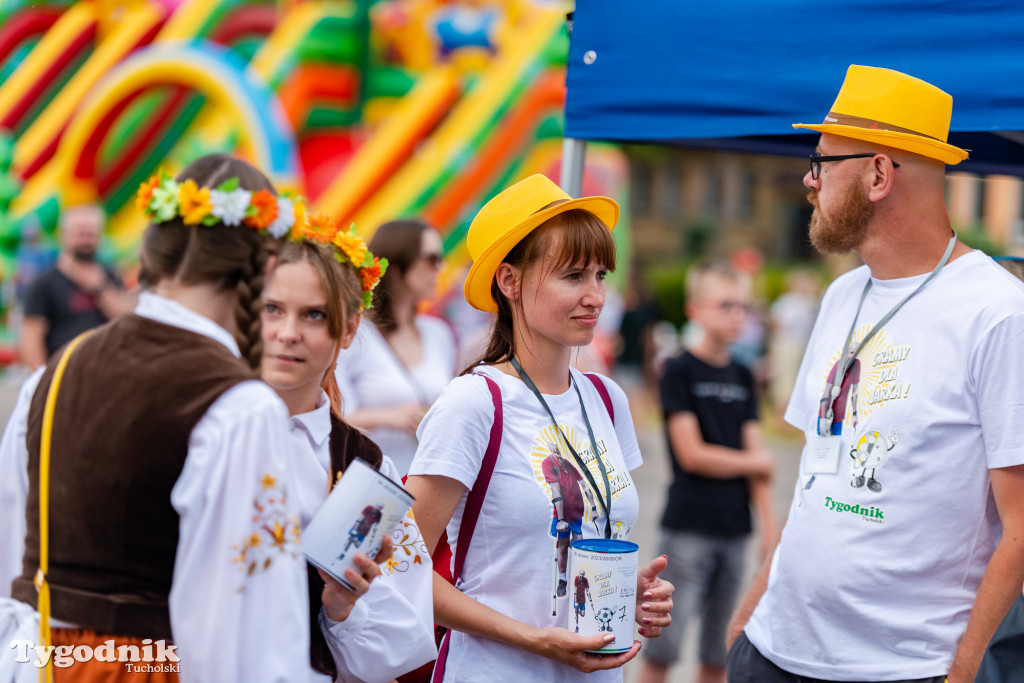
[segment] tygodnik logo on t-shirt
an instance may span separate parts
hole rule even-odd
[[[862,506],[858,504],[853,504],[845,503],[826,496],[825,501],[825,506],[831,510],[841,514],[844,513],[859,515],[866,521],[884,524],[884,510],[875,506]]]

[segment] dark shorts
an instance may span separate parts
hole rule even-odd
[[[648,661],[664,666],[671,666],[679,659],[685,628],[692,617],[700,616],[699,658],[702,663],[717,667],[725,667],[727,624],[738,600],[743,579],[747,537],[724,538],[702,533],[661,529],[658,553],[668,555],[668,566],[660,575],[675,586],[673,616],[672,624],[662,630],[660,637],[646,642],[642,651]]]
[[[828,680],[796,675],[781,669],[762,655],[748,640],[745,633],[741,633],[729,651],[727,658],[727,683],[836,683]],[[945,675],[920,679],[902,679],[898,681],[874,682],[872,683],[943,683]]]

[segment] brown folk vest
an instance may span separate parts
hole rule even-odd
[[[98,329],[78,347],[67,366],[56,404],[51,454],[49,548],[49,580],[53,617],[99,633],[158,639],[171,639],[168,603],[178,539],[179,520],[169,496],[185,464],[191,431],[217,398],[237,384],[253,377],[252,371],[221,344],[205,336],[131,314]],[[39,451],[43,408],[58,357],[49,364],[32,399],[27,423],[28,471],[27,533],[22,576],[12,583],[13,597],[35,606],[37,595],[32,581],[39,563]]]

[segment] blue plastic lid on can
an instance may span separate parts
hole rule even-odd
[[[579,550],[601,553],[617,554],[622,554],[638,552],[639,548],[637,544],[628,541],[609,539],[586,539],[572,542],[571,546]]]

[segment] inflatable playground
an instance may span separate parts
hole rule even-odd
[[[0,129],[6,139],[0,141],[0,279],[15,279],[26,235],[52,248],[61,208],[90,201],[102,205],[109,217],[106,255],[130,272],[145,223],[132,198],[140,183],[161,168],[174,173],[201,154],[222,150],[244,157],[268,173],[277,186],[305,195],[312,211],[327,213],[343,224],[354,222],[367,235],[384,220],[421,215],[445,235],[444,291],[436,306],[460,289],[468,261],[463,238],[475,211],[505,184],[535,172],[559,178],[568,38],[564,6],[538,0],[350,0],[271,2],[240,0],[86,0],[81,2],[2,0],[0,4]],[[626,199],[626,160],[615,147],[590,147],[583,191]],[[627,247],[625,224],[614,232],[622,248]]]

